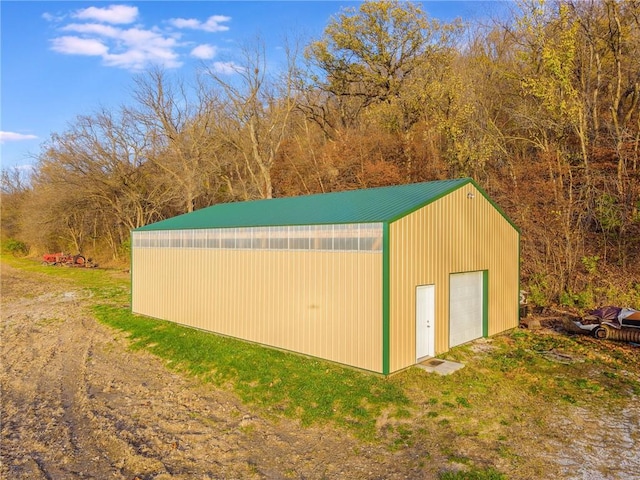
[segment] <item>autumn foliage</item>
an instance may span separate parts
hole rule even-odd
[[[435,21],[417,3],[393,1],[364,2],[356,9],[341,10],[330,20],[321,39],[286,45],[287,65],[277,71],[270,69],[261,41],[244,49],[236,62],[237,74],[226,78],[205,67],[186,79],[155,68],[136,78],[130,104],[119,110],[80,115],[67,131],[54,133],[40,151],[37,166],[29,179],[4,170],[2,180],[2,235],[28,244],[33,252],[71,250],[97,257],[127,260],[126,250],[130,229],[216,203],[383,186],[471,175],[509,215],[522,232],[522,284],[537,305],[559,302],[580,308],[607,301],[626,302],[628,306],[640,301],[640,2],[603,0],[549,2],[531,0],[514,4],[510,16],[503,15],[489,24]]]

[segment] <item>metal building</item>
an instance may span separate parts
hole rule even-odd
[[[393,373],[467,342],[518,326],[519,258],[519,231],[473,180],[467,178],[389,187],[217,205],[136,229],[132,233],[132,312],[324,359],[383,374]]]

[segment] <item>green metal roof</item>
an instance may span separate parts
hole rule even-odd
[[[470,178],[453,179],[422,183],[292,197],[219,204],[138,228],[136,231],[268,226],[332,224],[390,222],[402,217],[436,200],[468,183],[472,183],[478,188]]]

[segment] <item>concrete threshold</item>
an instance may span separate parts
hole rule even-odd
[[[459,363],[447,360],[440,359],[436,358],[431,358],[423,361],[417,364],[418,367],[431,373],[436,373],[442,375],[447,375],[452,373],[464,367],[464,364]]]

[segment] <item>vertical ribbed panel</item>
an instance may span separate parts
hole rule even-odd
[[[390,313],[391,371],[396,371],[414,364],[416,360],[415,351],[415,291],[417,285],[435,284],[435,346],[437,355],[449,350],[449,273],[489,270],[488,334],[491,335],[518,326],[517,314],[519,282],[518,233],[494,207],[471,183],[438,200],[390,224]]]
[[[376,372],[382,372],[382,253],[340,251],[234,250],[187,248],[138,248],[134,246],[132,256],[132,308],[134,312],[338,362]],[[517,326],[518,284],[518,232],[472,184],[467,185],[392,223],[389,236],[390,373],[415,364],[415,293],[417,285],[435,284],[436,325],[435,340],[436,354],[449,349],[449,274],[459,272],[488,270],[488,331],[490,335]]]
[[[360,253],[345,251],[281,251],[160,248],[134,248],[132,256],[132,308],[134,312],[325,359],[380,373],[382,362],[382,257],[381,253]]]

